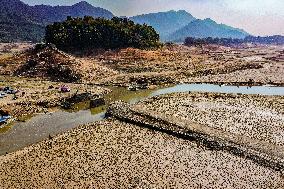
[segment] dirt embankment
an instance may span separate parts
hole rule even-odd
[[[4,75],[8,75],[28,77],[36,78],[36,77],[40,78],[47,79],[54,81],[69,82],[75,82],[80,80],[81,75],[78,71],[73,68],[79,66],[80,62],[76,61],[76,59],[69,55],[65,53],[60,51],[51,45],[36,45],[35,48],[28,50],[21,54],[15,56],[4,61],[0,64],[2,68],[0,74]]]
[[[168,45],[156,50],[142,50],[130,48],[113,51],[103,51],[99,53],[87,56],[85,55],[77,56],[64,53],[51,46],[40,48],[36,48],[0,61],[0,74],[17,75],[45,78],[58,81],[78,82],[108,85],[128,86],[132,83],[152,85],[157,85],[173,83],[190,82],[224,83],[269,84],[276,84],[280,85],[284,83],[283,73],[284,63],[282,59],[283,53],[282,47],[273,46],[269,47],[233,48],[217,46],[212,47],[208,46],[201,48],[191,47],[187,47],[180,45]]]
[[[251,61],[250,62],[237,58],[232,49],[231,50],[219,48],[215,49],[204,49],[184,47],[184,46],[173,45],[171,46],[166,46],[161,49],[153,51],[148,51],[128,48],[114,52],[107,52],[93,57],[103,65],[113,70],[116,70],[119,74],[113,77],[102,80],[102,83],[121,85],[129,85],[129,83],[146,83],[149,85],[156,85],[168,83],[179,83],[189,78],[196,78],[202,76],[226,74],[246,70],[263,68],[263,63]],[[248,80],[245,82],[249,82],[249,78]]]
[[[98,83],[99,80],[116,74],[116,72],[106,67],[100,65],[96,60],[80,58],[71,55],[61,51],[52,45],[37,45],[33,48],[28,50],[10,57],[1,59],[0,62],[0,75],[18,76],[25,77],[34,78],[38,78],[57,82],[74,83]]]

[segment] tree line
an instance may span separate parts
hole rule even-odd
[[[224,45],[225,46],[237,45],[245,43],[264,44],[270,44],[279,45],[283,45],[284,43],[284,36],[276,35],[275,36],[259,37],[261,36],[256,37],[252,36],[249,36],[243,39],[223,38],[214,38],[210,37],[206,38],[195,38],[189,37],[185,39],[184,44],[188,46],[196,46],[208,44]]]
[[[157,47],[160,45],[159,40],[159,36],[152,26],[136,24],[132,21],[126,18],[121,18],[115,17],[109,20],[102,18],[95,18],[88,16],[83,17],[85,18],[76,18],[68,17],[66,21],[60,22],[56,22],[46,27],[45,42],[54,44],[58,48],[63,50],[80,49],[102,48],[103,49],[113,49],[129,47],[139,48],[143,49]]]

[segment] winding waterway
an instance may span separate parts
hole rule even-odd
[[[231,93],[250,94],[273,95],[279,95],[284,96],[284,87],[264,86],[255,86],[251,87],[245,86],[222,86],[210,84],[182,84],[160,89],[151,90],[129,91],[124,88],[111,88],[113,92],[109,94],[105,97],[107,105],[93,109],[89,109],[89,102],[80,103],[75,106],[73,110],[66,111],[58,109],[52,113],[43,114],[39,114],[29,119],[25,122],[16,122],[11,124],[4,128],[0,129],[0,155],[18,150],[43,140],[49,137],[49,135],[53,136],[60,133],[67,131],[80,125],[91,123],[97,121],[103,120],[107,108],[109,103],[119,100],[122,100],[130,103],[134,103],[140,100],[150,97],[176,92],[208,92]]]

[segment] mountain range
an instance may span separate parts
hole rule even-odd
[[[45,31],[45,26],[51,23],[65,20],[67,16],[78,17],[88,16],[101,17],[109,19],[115,16],[108,10],[99,7],[95,7],[84,1],[78,3],[71,6],[56,6],[40,5],[30,6],[18,0],[0,0],[0,41],[31,41],[35,42],[43,39]],[[222,24],[218,24],[214,21],[210,19],[200,20],[196,18],[189,13],[183,10],[178,11],[172,11],[153,13],[135,16],[128,18],[139,24],[146,24],[152,26],[160,35],[162,41],[182,41],[187,37],[194,37],[198,38],[209,37],[220,37],[243,38],[249,35],[248,33],[240,29],[235,28]]]
[[[88,16],[110,18],[115,17],[110,11],[98,7],[94,7],[90,4],[83,1],[79,3],[75,4],[71,6],[54,6],[42,5],[30,6],[24,3],[19,0],[0,0],[0,41],[39,41],[43,39],[45,28],[46,25],[51,23],[65,20],[67,16],[78,17]]]
[[[229,38],[242,39],[250,35],[251,34],[249,34],[243,30],[236,28],[231,27],[224,24],[219,24],[209,18],[203,20],[197,19],[191,22],[185,26],[177,30],[168,36],[167,40],[172,41],[184,41],[186,37],[201,38],[205,38],[209,37],[216,38]]]
[[[132,20],[137,23],[142,24],[146,23],[146,24],[151,26],[159,33],[162,40],[166,40],[170,34],[174,33],[176,30],[182,28],[191,22],[197,19],[194,17],[189,13],[183,10],[177,11],[175,11],[171,10],[173,11],[155,13],[145,14],[132,17],[128,19]]]

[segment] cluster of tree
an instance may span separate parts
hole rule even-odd
[[[259,37],[249,36],[243,39],[223,38],[214,38],[210,37],[206,38],[197,38],[189,37],[185,39],[184,44],[188,46],[198,46],[208,44],[214,44],[228,46],[237,45],[246,43],[261,44],[268,44],[283,45],[284,43],[284,36],[275,35],[277,36]]]
[[[57,48],[64,50],[71,50],[99,48],[108,49],[113,49],[129,47],[140,48],[154,48],[160,46],[159,40],[159,36],[155,30],[151,26],[145,25],[136,24],[126,18],[119,18],[115,17],[109,20],[102,18],[95,18],[88,16],[83,17],[85,18],[76,18],[68,17],[66,21],[62,22],[56,22],[46,27],[46,32],[45,39],[46,43],[50,43],[55,44]]]
[[[259,37],[249,36],[244,39],[246,43],[247,42],[254,43],[266,44],[270,44],[283,45],[284,43],[284,36],[278,35],[273,35],[275,36]]]

